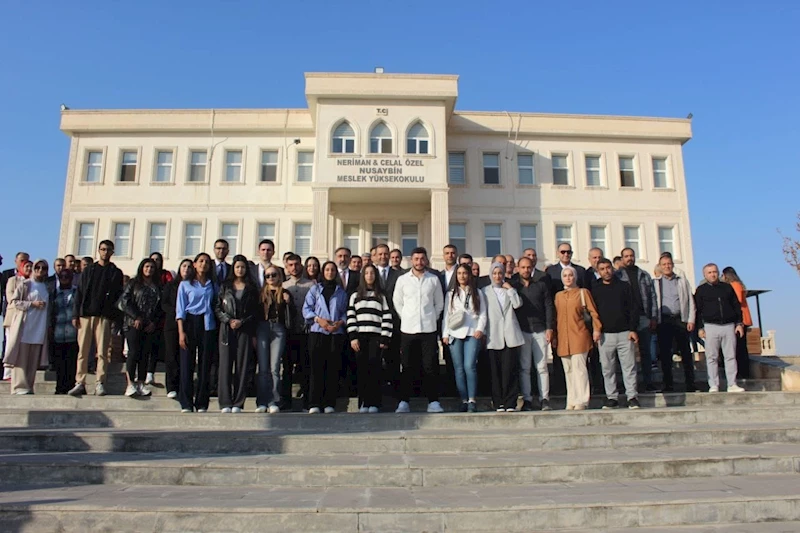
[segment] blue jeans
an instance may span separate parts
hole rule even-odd
[[[454,368],[457,388],[462,400],[475,399],[477,395],[477,359],[480,348],[480,341],[472,336],[469,336],[464,339],[452,339],[450,343],[450,351]]]
[[[267,406],[278,405],[281,401],[281,377],[280,372],[282,359],[287,337],[284,325],[278,322],[263,321],[258,324],[257,333],[257,360],[258,368],[257,373],[256,402],[257,406]]]

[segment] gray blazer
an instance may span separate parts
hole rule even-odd
[[[522,307],[522,300],[515,289],[505,289],[506,297],[505,305],[502,309],[492,286],[488,286],[481,289],[487,302],[488,326],[486,333],[487,339],[487,350],[502,350],[506,347],[517,347],[524,344],[524,339],[514,310]]]

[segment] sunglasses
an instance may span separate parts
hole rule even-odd
[[[565,250],[567,251],[561,251],[558,253],[563,254],[573,254],[573,251],[569,250]]]
[[[267,279],[271,279],[276,278],[279,276],[276,274],[266,274],[265,277]]]

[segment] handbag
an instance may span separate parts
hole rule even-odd
[[[464,323],[466,319],[466,313],[465,309],[468,307],[471,294],[470,292],[465,300],[464,309],[459,309],[452,312],[448,314],[447,319],[447,323],[448,329],[452,329],[451,330],[460,328]],[[455,290],[453,293],[453,297],[455,297]]]
[[[582,307],[582,312],[583,320],[587,328],[591,332],[593,329],[593,321],[591,313],[587,309],[584,293],[585,289],[579,288]]]

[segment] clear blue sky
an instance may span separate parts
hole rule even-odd
[[[69,139],[59,131],[59,103],[79,108],[305,107],[303,71],[370,71],[379,64],[389,72],[448,73],[460,75],[458,109],[686,117],[692,111],[694,137],[684,148],[697,272],[706,261],[735,266],[749,287],[774,289],[762,299],[764,326],[777,329],[780,352],[800,354],[800,278],[783,261],[777,227],[792,231],[798,209],[800,132],[800,1],[547,2],[423,1],[293,1],[141,1],[133,2],[5,2],[0,10],[0,166],[3,227],[0,248],[7,269],[19,249],[52,259],[57,247]]]

